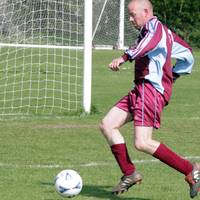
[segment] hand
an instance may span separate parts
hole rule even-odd
[[[120,65],[124,63],[125,62],[123,58],[124,57],[120,57],[115,59],[109,64],[109,68],[114,71],[118,71],[120,69]]]

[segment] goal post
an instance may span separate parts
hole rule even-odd
[[[125,0],[120,0],[120,7],[119,22],[119,31],[118,44],[118,48],[120,49],[124,49],[124,21],[125,5]]]
[[[84,11],[85,15],[84,16],[84,66],[83,85],[83,106],[84,110],[86,113],[90,113],[91,107],[91,99],[92,81],[92,15],[92,2],[93,4],[92,0],[85,0]]]

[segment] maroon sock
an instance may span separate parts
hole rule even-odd
[[[135,170],[135,166],[134,165],[131,161],[129,157],[127,149],[126,144],[122,143],[123,144],[115,144],[111,146],[111,150],[114,155],[117,162],[123,174],[127,176],[132,174]]]
[[[186,175],[188,175],[193,169],[193,165],[187,160],[182,158],[168,148],[168,147],[161,143],[160,145],[154,153],[153,156],[166,164],[180,172]]]

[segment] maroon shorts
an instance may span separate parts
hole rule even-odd
[[[159,128],[160,127],[160,123],[161,113],[163,109],[166,104],[165,100],[162,94],[155,89],[152,85],[152,84],[146,81],[144,81],[137,84],[136,85],[134,89],[129,94],[125,96],[119,101],[114,105],[127,112],[130,112],[132,115],[135,127],[136,126],[146,126],[150,127]]]

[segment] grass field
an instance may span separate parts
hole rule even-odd
[[[127,143],[131,157],[135,162],[138,170],[143,174],[143,183],[130,189],[129,192],[117,197],[110,194],[112,187],[118,182],[121,175],[120,171],[104,139],[100,134],[98,128],[98,123],[111,106],[122,96],[126,94],[132,86],[133,72],[132,65],[129,63],[125,64],[119,72],[112,72],[106,67],[113,57],[120,56],[120,52],[114,51],[94,51],[93,64],[93,85],[92,98],[94,114],[86,116],[40,117],[14,117],[6,119],[1,119],[0,124],[1,129],[0,136],[0,200],[60,200],[64,199],[55,192],[53,183],[54,177],[59,171],[69,168],[77,170],[83,178],[84,185],[81,193],[74,199],[81,200],[163,200],[185,200],[189,199],[188,186],[184,181],[184,176],[156,161],[151,156],[138,152],[132,148],[133,132],[131,123],[122,128],[122,131]],[[200,72],[199,68],[200,62],[200,55],[199,51],[195,51],[195,65],[192,75],[183,77],[174,84],[174,92],[170,104],[166,108],[162,117],[162,125],[160,129],[155,132],[154,137],[159,140],[165,143],[174,150],[194,162],[200,162],[200,157],[199,146],[200,136],[199,132],[200,128],[200,81],[199,83]],[[200,199],[199,195],[196,199]]]

